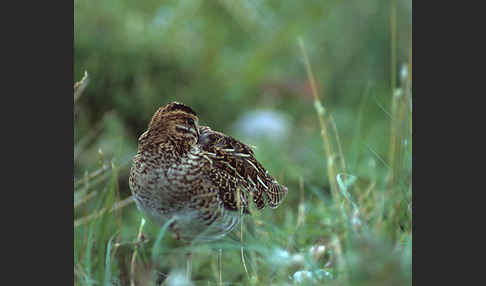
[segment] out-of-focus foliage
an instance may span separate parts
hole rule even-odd
[[[294,256],[312,245],[322,244],[332,250],[325,256],[346,259],[351,271],[333,268],[334,273],[326,279],[354,284],[394,285],[411,283],[411,132],[401,144],[399,164],[391,159],[390,142],[399,137],[393,131],[393,84],[400,88],[400,66],[409,66],[411,51],[411,0],[288,1],[274,0],[154,1],[103,0],[89,1],[74,0],[74,78],[79,81],[88,70],[89,83],[74,105],[74,154],[75,198],[85,198],[75,208],[75,218],[84,217],[112,204],[112,195],[121,201],[129,196],[128,173],[131,158],[136,152],[138,136],[143,132],[156,109],[175,99],[190,106],[198,113],[201,123],[257,146],[256,156],[279,181],[289,187],[289,196],[278,210],[266,211],[255,220],[267,221],[275,227],[263,230],[272,237],[267,250],[258,252],[264,256],[274,248],[283,249]],[[118,242],[133,241],[137,234],[140,215],[132,204],[122,210],[111,221],[108,214],[93,222],[75,229],[75,281],[81,285],[107,276],[105,269],[100,275],[97,266],[102,265],[113,272],[110,277],[123,284],[129,275],[122,270],[129,267],[133,246],[118,249],[108,264],[104,253],[96,253],[101,249],[106,251],[108,241],[116,234]],[[345,222],[333,217],[342,211],[331,203],[326,158],[310,87],[298,42],[299,37],[303,39],[317,83],[320,100],[334,119],[340,144],[349,173],[358,178],[352,194],[368,228],[367,235],[358,239]],[[285,273],[275,274],[272,259],[260,261],[271,274],[259,277],[259,282],[275,279],[278,283],[298,283],[290,278],[297,271],[331,270],[338,262],[304,269],[292,264],[281,268]],[[249,285],[236,249],[225,257],[225,281]],[[193,269],[201,283],[207,285],[214,269],[204,265],[213,258],[195,257]],[[160,228],[148,223],[146,228],[151,241],[144,251],[149,254]],[[297,230],[296,226],[302,204],[305,208],[306,221]],[[388,178],[391,169],[396,170],[395,184],[390,188]],[[169,236],[164,241],[165,249],[178,244]],[[343,247],[337,255],[334,239],[338,239]],[[402,123],[411,127],[411,117],[396,117],[410,121]],[[142,262],[146,269],[161,269]]]

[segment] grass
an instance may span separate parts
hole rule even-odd
[[[412,285],[412,126],[411,35],[404,33],[410,28],[404,20],[404,1],[354,1],[353,5],[336,1],[309,1],[307,5],[285,4],[279,0],[237,2],[234,6],[231,1],[160,2],[150,0],[138,3],[122,0],[103,0],[93,3],[75,1],[75,78],[80,80],[74,85],[74,285]],[[187,245],[177,241],[166,225],[161,227],[143,219],[129,195],[128,172],[139,136],[156,108],[172,100],[180,100],[197,110],[201,122],[256,146],[255,155],[277,180],[288,187],[289,193],[279,208],[253,212],[224,239],[201,245]],[[289,117],[289,136],[274,142],[269,138],[245,139],[232,125],[244,112],[269,108]],[[190,282],[186,278],[187,251],[192,253]]]
[[[401,86],[392,96],[388,161],[383,162],[384,168],[379,168],[374,160],[367,166],[371,175],[349,172],[346,168],[346,159],[357,152],[344,153],[340,144],[337,129],[330,110],[324,108],[319,98],[310,64],[303,42],[299,42],[312,88],[312,95],[326,155],[319,159],[326,163],[329,186],[328,191],[305,181],[301,176],[296,188],[289,184],[290,195],[277,211],[267,210],[245,218],[245,223],[224,239],[204,245],[183,245],[174,239],[165,227],[159,228],[148,222],[142,238],[143,220],[129,197],[120,199],[119,180],[120,169],[128,169],[128,163],[118,167],[115,162],[106,163],[103,154],[99,151],[99,168],[75,181],[75,230],[74,267],[75,285],[154,285],[158,281],[165,285],[175,285],[186,282],[190,285],[319,285],[323,283],[334,285],[411,285],[412,234],[411,155],[411,97],[410,84],[405,69],[402,77]],[[185,281],[185,253],[190,248],[192,252],[192,282]],[[218,260],[218,249],[222,249],[220,266]]]

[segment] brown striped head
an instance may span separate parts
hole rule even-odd
[[[167,143],[177,145],[173,147],[183,148],[186,152],[193,145],[197,143],[199,137],[198,124],[198,118],[196,113],[188,106],[178,102],[172,102],[160,108],[154,113],[147,131],[140,137],[139,142],[146,141],[156,145]]]

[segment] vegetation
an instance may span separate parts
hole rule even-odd
[[[249,1],[138,1],[119,0],[75,1],[74,78],[79,81],[74,87],[74,280],[76,285],[412,285],[412,86],[411,1],[394,0],[304,1],[255,0]],[[185,245],[165,229],[144,220],[131,199],[128,184],[128,171],[137,147],[137,140],[157,108],[174,99],[189,105],[199,114],[200,122],[256,146],[256,157],[290,192],[280,208],[264,210],[245,217],[243,224],[222,240],[200,245]],[[265,136],[248,133],[245,128],[261,128],[244,119],[255,110],[281,115],[285,120],[272,122],[280,127],[278,137],[268,130]],[[186,254],[190,249],[192,266],[191,281],[186,280]]]

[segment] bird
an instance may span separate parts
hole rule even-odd
[[[199,117],[191,107],[175,100],[159,108],[153,115],[146,131],[142,133],[138,139],[138,150],[132,161],[129,177],[129,186],[138,209],[149,220],[161,226],[169,222],[169,229],[175,233],[177,239],[185,241],[210,241],[222,238],[237,226],[242,216],[250,213],[250,205],[253,204],[258,211],[266,207],[277,208],[288,194],[288,188],[278,183],[259,162],[250,146],[230,136],[199,124]]]

